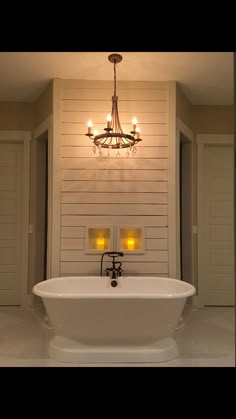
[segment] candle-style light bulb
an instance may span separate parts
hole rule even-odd
[[[141,131],[139,127],[137,127],[136,130],[136,138],[139,139],[140,137],[140,133]]]
[[[89,120],[88,123],[88,134],[92,134],[92,130],[93,124],[91,120]]]
[[[107,128],[111,128],[111,124],[112,118],[111,114],[108,114],[107,117]]]
[[[132,121],[133,127],[133,131],[137,132],[136,131],[136,125],[138,121],[137,121],[136,117],[133,117]]]

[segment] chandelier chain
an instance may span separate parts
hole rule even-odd
[[[114,61],[114,96],[116,96],[116,61]]]

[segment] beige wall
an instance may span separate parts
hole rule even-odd
[[[53,86],[51,81],[48,87],[47,87],[37,100],[34,105],[34,127],[36,127],[41,124],[44,120],[52,114],[53,108]]]
[[[0,102],[0,130],[8,130],[31,131],[47,118],[48,116],[52,114],[52,103],[53,99],[52,82],[49,85],[36,101],[34,103],[14,102]]]
[[[192,115],[193,127],[195,134],[234,134],[234,106],[193,106],[193,111]]]
[[[34,126],[34,107],[32,103],[12,102],[0,102],[0,130],[16,130],[31,131]]]
[[[176,116],[184,122],[189,128],[193,129],[192,118],[192,110],[193,106],[183,93],[178,84],[177,82],[176,85]]]
[[[59,272],[60,276],[99,274],[101,254],[87,254],[85,250],[85,226],[143,226],[145,231],[145,253],[138,255],[126,255],[123,259],[124,274],[151,275],[168,276],[168,243],[167,239],[168,225],[168,171],[168,83],[160,82],[119,82],[117,88],[119,99],[119,114],[123,130],[128,133],[132,127],[132,116],[136,116],[139,122],[144,141],[139,144],[137,154],[129,158],[125,156],[126,150],[121,150],[121,157],[107,158],[107,150],[103,150],[103,158],[94,155],[92,141],[84,135],[87,129],[87,122],[91,117],[95,128],[102,132],[106,122],[106,116],[111,110],[111,102],[112,82],[99,81],[59,80],[61,88],[58,115],[58,120],[53,122],[57,133],[55,140],[60,146],[60,197],[58,209],[60,213],[60,268]]]
[[[182,91],[180,87],[177,82],[176,95],[176,116],[180,119],[193,131],[195,135],[200,134],[234,134],[234,106],[200,106],[192,105],[191,103]]]

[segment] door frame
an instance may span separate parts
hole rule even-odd
[[[180,239],[180,178],[179,174],[180,170],[180,138],[182,133],[191,143],[192,145],[191,151],[192,149],[191,156],[191,199],[192,203],[191,207],[191,224],[193,227],[193,177],[193,155],[194,151],[193,147],[194,143],[194,134],[192,130],[178,117],[176,120],[176,217],[177,243],[176,250],[177,248],[177,277],[179,280],[181,276],[180,267],[180,244],[181,246]],[[192,266],[192,274],[193,284],[195,283],[195,279],[193,269],[193,263]],[[192,239],[192,263],[194,258],[193,249],[193,236]]]
[[[206,262],[205,258],[204,245],[205,240],[204,217],[203,199],[204,195],[204,188],[203,190],[204,182],[204,152],[207,145],[233,145],[234,138],[233,134],[200,134],[196,136],[197,150],[197,197],[198,195],[197,204],[198,232],[198,307],[204,307],[203,301],[204,299],[204,284],[202,279],[204,275]]]
[[[29,177],[30,169],[30,151],[31,131],[6,131],[0,130],[0,142],[13,143],[19,143],[23,144],[23,177],[22,181],[23,185],[23,191],[22,198],[23,196],[22,209],[22,241],[25,245],[21,247],[21,258],[22,262],[21,275],[20,282],[21,280],[20,289],[20,305],[22,306],[26,304],[27,300],[28,276],[28,249],[29,213],[29,183],[30,175]]]
[[[36,142],[35,141],[44,134],[47,134],[48,138],[48,188],[48,221],[47,244],[47,279],[52,276],[51,262],[52,242],[52,183],[53,179],[52,164],[51,165],[52,159],[52,151],[53,147],[52,142],[53,118],[50,116],[41,123],[41,124],[34,129],[32,135],[32,141]],[[35,257],[35,243],[33,239],[32,246],[32,259],[31,263],[34,263]],[[35,162],[35,146],[32,155],[32,161]],[[36,194],[35,182],[34,184],[33,189],[33,193]],[[32,290],[30,290],[29,299],[31,294],[32,297]],[[35,175],[33,180],[35,181]]]

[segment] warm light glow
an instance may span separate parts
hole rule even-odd
[[[105,239],[102,237],[98,237],[96,240],[96,246],[97,250],[104,250],[105,243]]]
[[[107,117],[107,128],[111,128],[111,124],[112,118],[111,114],[108,114]]]
[[[95,136],[99,134],[99,131],[98,130],[94,130],[93,135],[94,133],[94,137]]]
[[[136,117],[133,117],[132,121],[133,127],[133,131],[136,131],[136,125],[138,121],[137,121]]]
[[[92,134],[92,128],[93,124],[91,120],[89,120],[88,123],[88,134]]]
[[[137,127],[136,130],[136,135],[137,133],[136,138],[139,139],[140,137],[140,132],[141,132],[139,127]]]
[[[134,238],[128,238],[127,241],[127,246],[128,250],[134,250]]]

